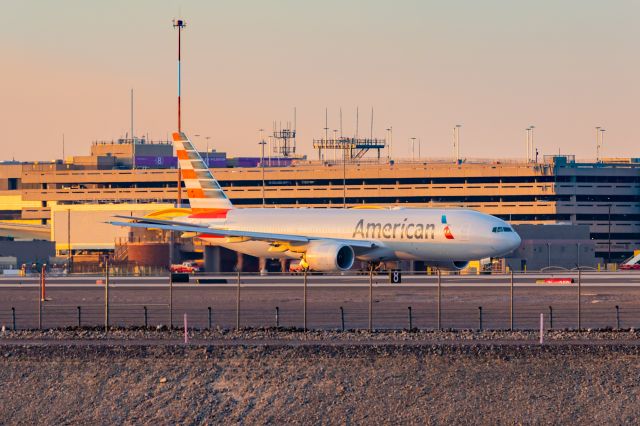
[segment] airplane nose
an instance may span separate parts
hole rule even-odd
[[[513,232],[512,235],[512,240],[510,250],[516,250],[521,244],[521,237],[515,232]]]

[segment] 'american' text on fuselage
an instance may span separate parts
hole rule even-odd
[[[378,223],[368,222],[365,226],[364,219],[360,219],[357,223],[353,233],[352,238],[360,237],[365,239],[369,238],[402,239],[434,239],[435,235],[435,224],[423,224],[407,223],[407,217],[403,222],[397,223]]]

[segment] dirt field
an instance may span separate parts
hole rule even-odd
[[[200,343],[186,346],[171,342],[89,340],[90,344],[72,343],[68,340],[29,340],[23,335],[0,340],[0,424],[112,424],[116,423],[191,424],[216,423],[267,424],[422,424],[463,423],[467,424],[540,423],[636,423],[639,415],[640,377],[636,366],[640,363],[640,348],[635,339],[632,343],[592,340],[583,345],[577,341],[541,346],[521,341],[493,344],[480,336],[454,342],[431,343],[397,338],[378,341],[333,339],[330,345],[325,339],[311,340],[302,345],[290,344],[285,340],[237,340],[231,335],[210,345]]]

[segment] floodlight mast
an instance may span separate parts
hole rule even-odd
[[[178,131],[181,132],[181,30],[186,27],[186,22],[181,19],[173,19],[173,27],[178,29],[178,76],[177,74],[178,82]]]

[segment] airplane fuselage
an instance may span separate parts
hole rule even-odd
[[[519,246],[520,238],[507,223],[500,219],[474,210],[462,209],[422,209],[404,208],[382,209],[320,209],[298,208],[252,208],[250,209],[230,209],[223,218],[211,219],[183,218],[179,221],[202,225],[212,225],[219,228],[323,238],[372,241],[376,248],[359,253],[356,249],[356,259],[366,261],[420,260],[429,261],[464,261],[501,256],[510,252]],[[293,244],[289,247],[274,247],[270,242],[202,235],[201,237],[218,245],[253,256],[271,258],[301,258]]]

